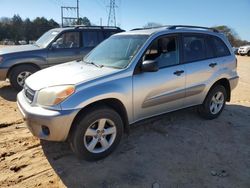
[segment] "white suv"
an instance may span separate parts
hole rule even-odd
[[[113,35],[95,48],[81,61],[75,61],[42,70],[28,77],[25,82],[24,90],[18,94],[18,106],[24,117],[31,132],[36,136],[42,139],[57,141],[63,141],[68,139],[73,150],[79,157],[87,159],[97,159],[107,156],[118,144],[121,139],[123,132],[131,124],[150,117],[176,110],[197,105],[200,113],[205,119],[215,119],[222,111],[226,101],[230,101],[231,92],[236,86],[239,78],[236,71],[237,61],[229,43],[225,36],[216,30],[208,28],[191,26],[169,26],[150,29],[138,29]]]
[[[238,49],[238,54],[242,55],[246,55],[250,56],[250,45],[245,45],[247,46],[243,46]]]

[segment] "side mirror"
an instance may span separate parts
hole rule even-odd
[[[142,65],[141,70],[144,72],[155,72],[159,70],[159,69],[157,61],[153,60],[147,60],[143,62]]]

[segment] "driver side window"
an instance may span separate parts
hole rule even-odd
[[[179,62],[179,52],[177,42],[177,37],[162,37],[158,39],[154,40],[146,52],[143,57],[143,61],[148,60],[154,60],[158,62],[159,69],[160,68],[162,68],[178,64]]]
[[[68,32],[64,33],[57,39],[55,43],[53,43],[54,48],[60,48],[58,49],[67,48],[78,48],[80,47],[79,32]]]

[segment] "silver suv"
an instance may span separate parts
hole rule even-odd
[[[149,29],[137,29],[127,32],[116,34],[104,41],[94,49],[81,61],[75,61],[42,70],[32,75],[26,79],[24,88],[18,95],[18,106],[26,121],[28,127],[33,134],[41,139],[56,141],[63,141],[68,140],[76,155],[87,160],[103,158],[112,152],[118,144],[124,131],[131,124],[160,114],[192,106],[198,106],[199,113],[206,119],[214,119],[222,112],[226,101],[230,101],[231,92],[236,86],[239,78],[236,71],[237,61],[230,44],[224,35],[211,28],[178,25]]]

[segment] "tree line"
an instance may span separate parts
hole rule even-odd
[[[60,26],[57,22],[52,19],[49,19],[49,20],[44,17],[38,17],[33,20],[28,19],[27,17],[24,21],[19,15],[15,15],[11,18],[4,17],[0,18],[0,41],[7,40],[13,41],[16,44],[18,44],[18,41],[23,40],[27,42],[36,40],[43,34],[50,29],[60,27]],[[86,25],[88,26],[92,25],[90,21],[87,17],[82,17],[84,18],[79,18],[78,22],[76,21],[72,23],[65,23],[65,25],[75,25],[78,23],[82,25]]]
[[[237,47],[246,45],[250,45],[250,42],[249,41],[240,39],[240,38],[235,30],[227,26],[223,25],[221,26],[212,27],[223,33],[226,35],[229,41],[233,47]]]
[[[14,15],[12,18],[8,18],[4,17],[0,18],[0,41],[5,40],[9,40],[13,41],[17,44],[19,40],[24,40],[28,42],[31,41],[36,40],[44,33],[50,29],[54,28],[59,27],[59,24],[52,19],[47,19],[43,17],[38,17],[33,20],[32,21],[28,18],[24,20],[18,15]]]
[[[43,17],[38,17],[33,20],[28,19],[27,17],[24,21],[19,15],[15,15],[11,18],[4,17],[0,18],[0,41],[2,41],[6,39],[11,40],[18,44],[18,41],[23,40],[27,42],[36,40],[43,34],[47,31],[53,28],[60,27],[60,26],[57,22],[52,19],[47,19]],[[224,25],[220,26],[212,27],[214,28],[225,34],[228,38],[232,46],[237,47],[242,46],[248,44],[250,44],[250,42],[245,40],[241,40],[237,33],[231,28],[227,26]],[[89,26],[92,25],[90,21],[87,17],[83,17],[78,20],[78,23]],[[143,27],[152,27],[161,26],[161,24],[152,22],[148,23]]]

